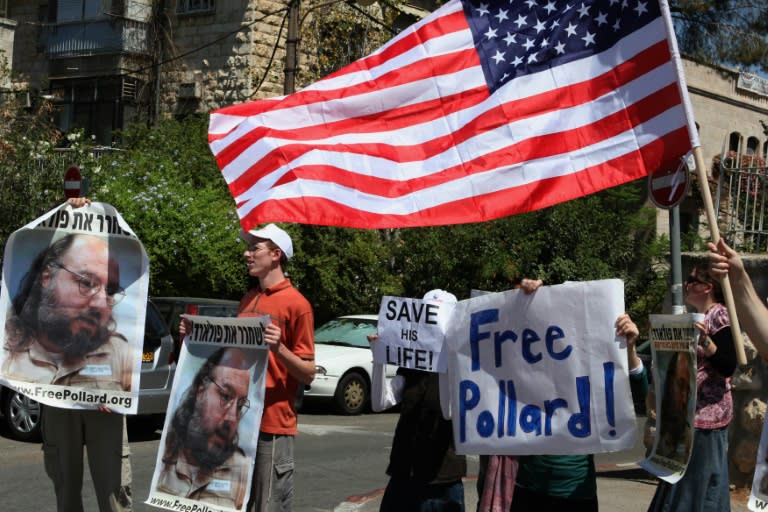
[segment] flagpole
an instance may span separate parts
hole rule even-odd
[[[701,148],[700,146],[696,146],[693,151],[696,165],[699,186],[704,203],[707,219],[710,229],[712,241],[716,243],[720,240],[720,235],[711,195],[709,188],[705,164]],[[734,299],[728,276],[726,274],[722,280],[722,289],[729,316],[738,365],[742,366],[747,364],[741,330],[736,311]]]

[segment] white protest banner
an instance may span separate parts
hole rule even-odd
[[[700,332],[694,322],[704,320],[704,314],[688,313],[680,315],[650,315],[651,328],[649,334],[652,352],[654,389],[656,400],[656,431],[653,448],[646,459],[639,462],[640,466],[662,479],[673,484],[683,477],[691,454],[696,398],[696,346]]]
[[[5,248],[0,296],[0,323],[4,326],[0,359],[0,382],[43,404],[69,409],[93,409],[105,405],[116,412],[134,414],[137,410],[149,273],[148,258],[142,245],[116,210],[108,204],[94,203],[77,209],[65,203],[16,231],[9,237]]]
[[[632,448],[636,437],[635,415],[629,388],[625,339],[615,336],[615,320],[624,312],[623,283],[617,279],[543,287],[529,296],[520,290],[482,295],[457,303],[447,334],[448,358],[455,444],[458,453],[518,455],[545,454],[588,454]]]
[[[455,304],[438,302],[412,298],[383,296],[378,317],[378,341],[372,345],[374,364],[390,364],[401,367],[441,373],[446,372],[446,360],[441,355],[446,330]]]
[[[174,380],[147,504],[160,508],[177,511],[238,512],[245,510],[249,497],[260,424],[263,411],[268,350],[263,338],[263,330],[270,321],[269,317],[229,318],[183,315],[192,322],[192,330],[185,336]]]
[[[763,425],[763,428],[759,444],[751,492],[748,502],[748,508],[752,511],[759,511],[768,510],[768,415],[766,415]]]

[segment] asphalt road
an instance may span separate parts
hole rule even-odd
[[[375,493],[386,485],[387,479],[385,472],[397,413],[372,414],[350,417],[324,414],[326,408],[311,404],[300,416],[300,433],[296,442],[297,471],[294,510],[298,512],[329,511],[351,498]],[[43,511],[55,510],[55,498],[52,486],[44,471],[40,444],[22,443],[0,436],[0,510],[12,512]],[[160,510],[142,503],[147,497],[161,434],[151,424],[133,422],[128,424],[132,454],[134,510],[144,512]],[[596,457],[597,466],[620,466],[640,460],[643,453],[639,442],[635,450],[610,454],[602,454]],[[86,468],[83,489],[85,510],[97,510],[90,477]],[[469,457],[469,477],[477,475],[477,458]]]

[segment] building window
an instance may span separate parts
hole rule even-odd
[[[749,137],[747,141],[747,149],[746,153],[749,155],[757,155],[758,150],[759,146],[759,140],[755,137]]]
[[[205,13],[215,11],[215,0],[177,0],[176,12],[179,14]]]
[[[737,132],[731,132],[729,139],[728,149],[737,153],[741,151],[742,135]]]

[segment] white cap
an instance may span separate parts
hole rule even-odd
[[[247,232],[243,231],[241,233],[242,238],[251,244],[255,238],[269,240],[279,247],[288,260],[293,256],[293,248],[292,241],[288,233],[274,224],[271,223],[259,229],[253,229]]]
[[[449,292],[445,291],[441,289],[435,289],[428,292],[424,295],[423,300],[428,301],[448,303],[456,303],[457,301],[456,296]]]

